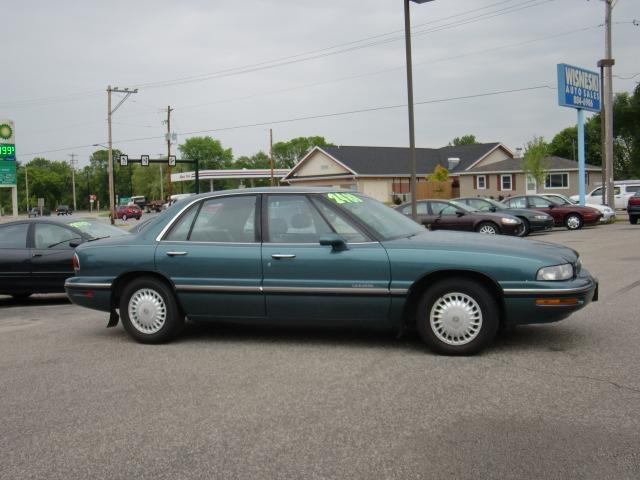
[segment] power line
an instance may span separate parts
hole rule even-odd
[[[394,104],[396,105],[379,106],[346,111],[312,115],[276,120],[209,129],[184,132],[178,132],[178,135],[191,135],[217,132],[264,126],[333,117],[350,115],[370,112],[402,108],[406,107],[408,104]],[[527,87],[494,91],[460,96],[420,101],[414,102],[414,105],[422,105],[494,96],[505,94],[546,89],[556,90],[556,88],[546,84]],[[94,142],[90,144],[74,146],[34,152],[18,155],[21,156],[29,156],[75,149],[93,147],[99,142]],[[124,139],[113,143],[116,145],[140,141],[153,140],[165,137],[163,136],[151,136],[138,138]]]

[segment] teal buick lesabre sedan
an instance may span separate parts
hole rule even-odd
[[[70,299],[78,305],[111,313],[108,326],[115,326],[120,317],[127,332],[139,342],[156,343],[172,340],[180,331],[186,319],[202,321],[343,325],[354,324],[399,330],[415,327],[428,346],[439,353],[464,355],[476,353],[492,341],[500,326],[553,322],[563,319],[597,299],[597,282],[581,264],[578,253],[561,245],[524,239],[442,231],[431,232],[392,209],[360,193],[317,188],[280,187],[213,192],[187,198],[168,209],[134,235],[86,243],[78,247],[74,259],[75,277],[68,279],[65,286]]]

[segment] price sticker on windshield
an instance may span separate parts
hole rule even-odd
[[[349,193],[329,193],[326,197],[339,204],[352,203],[363,203],[363,200],[357,196]]]

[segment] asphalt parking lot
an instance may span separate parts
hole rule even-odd
[[[551,325],[520,327],[498,339],[494,346],[477,357],[447,358],[429,353],[414,333],[397,340],[392,334],[365,331],[189,325],[180,340],[160,347],[135,344],[120,327],[106,330],[107,315],[70,305],[64,296],[36,296],[23,304],[0,296],[0,408],[0,478],[88,479],[335,478],[568,479],[640,479],[640,248],[640,227],[621,222],[574,232],[559,229],[533,238],[567,244],[580,252],[584,266],[600,279],[600,300],[567,320]]]

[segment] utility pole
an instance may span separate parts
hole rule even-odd
[[[121,89],[109,86],[107,87],[108,99],[108,177],[109,191],[110,217],[110,221],[112,225],[115,223],[115,202],[114,179],[113,150],[112,147],[112,115],[126,100],[132,93],[137,93],[139,89],[131,89],[127,88]],[[112,92],[119,93],[124,93],[125,95],[116,106],[112,108]]]
[[[76,198],[75,179],[75,168],[76,162],[75,158],[78,154],[73,153],[68,155],[71,157],[70,163],[72,175],[72,184],[73,206],[73,211],[76,212],[77,210]]]
[[[164,202],[163,185],[164,180],[163,176],[162,165],[159,166],[160,172],[160,199],[163,203]]]
[[[273,149],[273,132],[271,128],[270,129],[270,149],[269,153],[270,161],[270,185],[274,187],[274,170]]]
[[[29,197],[28,178],[28,167],[27,169],[28,164],[26,162],[25,164],[25,180],[26,200],[26,208],[28,213],[29,211]]]
[[[171,155],[171,113],[173,110],[169,105],[167,108],[167,151],[167,160]],[[172,196],[171,172],[172,169],[171,166],[168,166],[167,173],[168,185],[167,190],[168,188],[168,196]],[[164,199],[161,195],[162,199],[164,202]]]
[[[611,208],[615,209],[614,187],[613,154],[613,103],[612,80],[612,67],[613,63],[611,39],[612,17],[612,4],[613,0],[605,0],[605,60],[607,60],[603,67],[604,73],[604,88],[605,114],[604,118],[605,124],[605,134],[604,136],[606,172],[606,183],[607,203]]]

